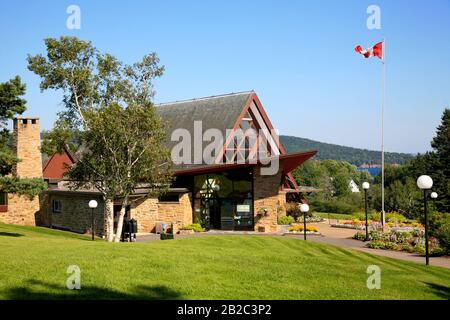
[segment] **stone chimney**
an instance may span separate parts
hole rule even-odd
[[[40,135],[40,123],[39,118],[33,117],[18,117],[13,120],[13,132],[14,150],[15,154],[21,161],[14,166],[12,172],[14,176],[25,178],[42,178],[42,157],[40,149],[41,142]]]

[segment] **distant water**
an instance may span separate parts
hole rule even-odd
[[[364,171],[368,171],[370,175],[374,177],[378,175],[380,173],[381,169],[382,168],[378,168],[377,167],[373,168],[358,168],[358,170]]]

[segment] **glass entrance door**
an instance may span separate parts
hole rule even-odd
[[[194,177],[194,204],[195,222],[200,223],[206,228],[228,230],[254,230],[253,203],[253,178],[251,169],[227,171],[222,173],[216,173],[200,175]]]

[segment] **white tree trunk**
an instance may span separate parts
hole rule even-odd
[[[120,213],[118,222],[117,227],[116,233],[115,235],[114,242],[119,242],[121,237],[123,226],[123,220],[126,212],[126,208],[128,204],[128,197],[125,197],[122,203]]]
[[[113,201],[110,200],[112,199],[108,199],[104,199],[105,204],[105,208],[106,228],[106,237],[108,242],[112,242],[114,238],[114,218]]]

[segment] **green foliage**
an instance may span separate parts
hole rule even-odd
[[[148,54],[140,61],[131,65],[125,65],[109,53],[101,53],[89,42],[73,37],[64,36],[57,39],[50,38],[45,39],[46,55],[28,55],[28,68],[41,77],[40,90],[54,89],[63,91],[63,103],[66,109],[59,114],[54,131],[45,133],[43,148],[46,152],[60,151],[68,145],[71,149],[82,146],[83,152],[74,166],[69,170],[68,175],[73,181],[72,187],[94,186],[101,192],[105,201],[122,200],[122,207],[115,237],[115,241],[119,240],[126,207],[130,201],[129,197],[137,187],[144,187],[146,191],[142,196],[157,195],[166,191],[171,180],[170,154],[163,144],[165,129],[161,119],[156,116],[152,102],[154,94],[152,81],[163,74],[164,67],[159,65],[159,59],[155,53]],[[112,242],[112,213],[106,209],[108,240]]]
[[[194,224],[190,224],[185,226],[180,229],[185,230],[193,230],[195,232],[204,232],[204,229],[200,224],[196,223],[192,223]]]
[[[386,222],[391,222],[396,224],[405,223],[408,221],[409,221],[405,216],[397,212],[387,212],[386,215],[385,220],[386,218]]]
[[[10,148],[6,147],[0,147],[0,176],[3,176],[8,174],[11,173],[13,166],[20,161],[13,153]]]
[[[3,83],[0,83],[0,125],[3,129],[7,125],[7,120],[11,119],[17,115],[22,114],[26,109],[26,100],[20,98],[25,95],[26,89],[26,85],[21,82],[21,78],[17,75],[15,78]]]
[[[359,209],[356,207],[351,205],[344,202],[335,200],[333,201],[323,201],[315,200],[311,202],[311,209],[312,211],[321,212],[327,212],[341,214],[351,214],[357,211]]]
[[[26,91],[26,86],[21,81],[20,77],[16,76],[15,78],[0,84],[0,172],[0,191],[8,193],[12,193],[27,197],[31,199],[35,197],[41,192],[47,189],[47,185],[43,179],[23,179],[16,177],[5,176],[11,172],[14,165],[21,160],[12,153],[11,138],[10,133],[6,126],[8,121],[21,114],[26,110],[26,101],[22,97]]]
[[[450,254],[450,214],[446,213],[431,213],[429,217],[430,234],[438,239],[440,244],[441,248],[443,248],[445,254]]]
[[[6,175],[10,173],[13,166],[20,160],[12,153],[11,138],[10,133],[7,127],[8,120],[12,119],[16,116],[22,114],[26,109],[26,101],[22,97],[26,91],[26,86],[21,81],[21,77],[17,76],[16,77],[6,82],[0,83],[0,175]]]
[[[33,56],[28,54],[28,69],[41,77],[40,90],[54,89],[63,91],[64,95],[63,102],[66,108],[64,112],[60,114],[59,118],[69,120],[70,125],[74,128],[78,125],[85,125],[84,113],[92,109],[98,109],[108,105],[113,102],[119,104],[124,107],[130,104],[145,105],[150,102],[154,94],[152,83],[153,78],[162,76],[165,67],[159,65],[159,59],[155,53],[148,54],[140,61],[132,65],[125,65],[109,53],[101,53],[89,42],[73,37],[63,36],[58,39],[48,38],[44,40],[47,52],[46,56],[40,54]]]
[[[399,249],[399,245],[393,242],[389,242],[377,240],[373,241],[372,241],[367,244],[367,247],[374,249],[397,250]]]
[[[52,130],[43,132],[43,136],[41,148],[41,151],[49,155],[57,153],[63,153],[66,149],[74,153],[78,151],[81,145],[82,133],[78,128],[73,128],[68,120],[64,118],[61,118],[56,121],[54,126]]]
[[[93,185],[103,192],[110,199],[125,198],[132,194],[137,187],[145,183],[148,189],[147,195],[156,196],[165,192],[170,184],[171,170],[169,150],[164,146],[165,136],[164,126],[151,105],[145,106],[131,105],[124,109],[114,102],[100,110],[85,112],[86,120],[89,129],[83,132],[82,136],[86,150],[72,168],[68,171],[67,176],[75,181],[73,183],[76,188]]]
[[[287,216],[284,216],[278,217],[277,223],[280,225],[288,225],[294,223],[295,221],[294,217],[286,215]]]
[[[403,166],[386,166],[385,175],[386,199],[386,210],[392,210],[399,211],[412,218],[416,217],[423,212],[423,197],[422,192],[416,187],[416,179],[421,175],[425,174],[431,176],[433,180],[433,191],[438,192],[438,198],[429,204],[441,212],[450,212],[450,167],[449,163],[450,159],[450,109],[445,109],[442,116],[442,121],[437,129],[436,134],[431,143],[433,151],[417,156],[409,161]],[[375,183],[379,184],[382,176],[378,175],[375,179]],[[374,204],[381,203],[379,199],[382,195],[379,193]]]
[[[319,200],[340,200],[354,206],[360,206],[362,200],[361,195],[352,193],[350,187],[350,181],[353,180],[357,185],[361,185],[365,181],[371,181],[372,179],[368,172],[364,171],[359,171],[356,166],[344,161],[326,160],[322,161],[312,160],[308,160],[293,172],[294,177],[299,185],[305,186],[312,186],[321,189],[322,191],[312,196],[312,199]]]
[[[359,231],[357,231],[353,236],[352,238],[358,240],[363,241],[361,240],[365,240],[366,234],[365,236],[365,232]]]
[[[43,191],[47,190],[47,183],[42,179],[38,178],[26,179],[14,177],[5,176],[0,178],[0,189],[2,192],[18,194],[19,195],[28,197],[29,199],[33,199]]]
[[[297,151],[319,150],[318,154],[313,158],[317,160],[328,160],[345,161],[357,166],[368,163],[373,164],[380,164],[380,152],[337,145],[315,141],[308,139],[290,136],[285,136],[281,135],[280,140],[286,149],[287,152],[299,152]],[[386,163],[390,163],[403,164],[407,161],[413,158],[413,156],[409,154],[401,153],[385,152],[385,159]]]

